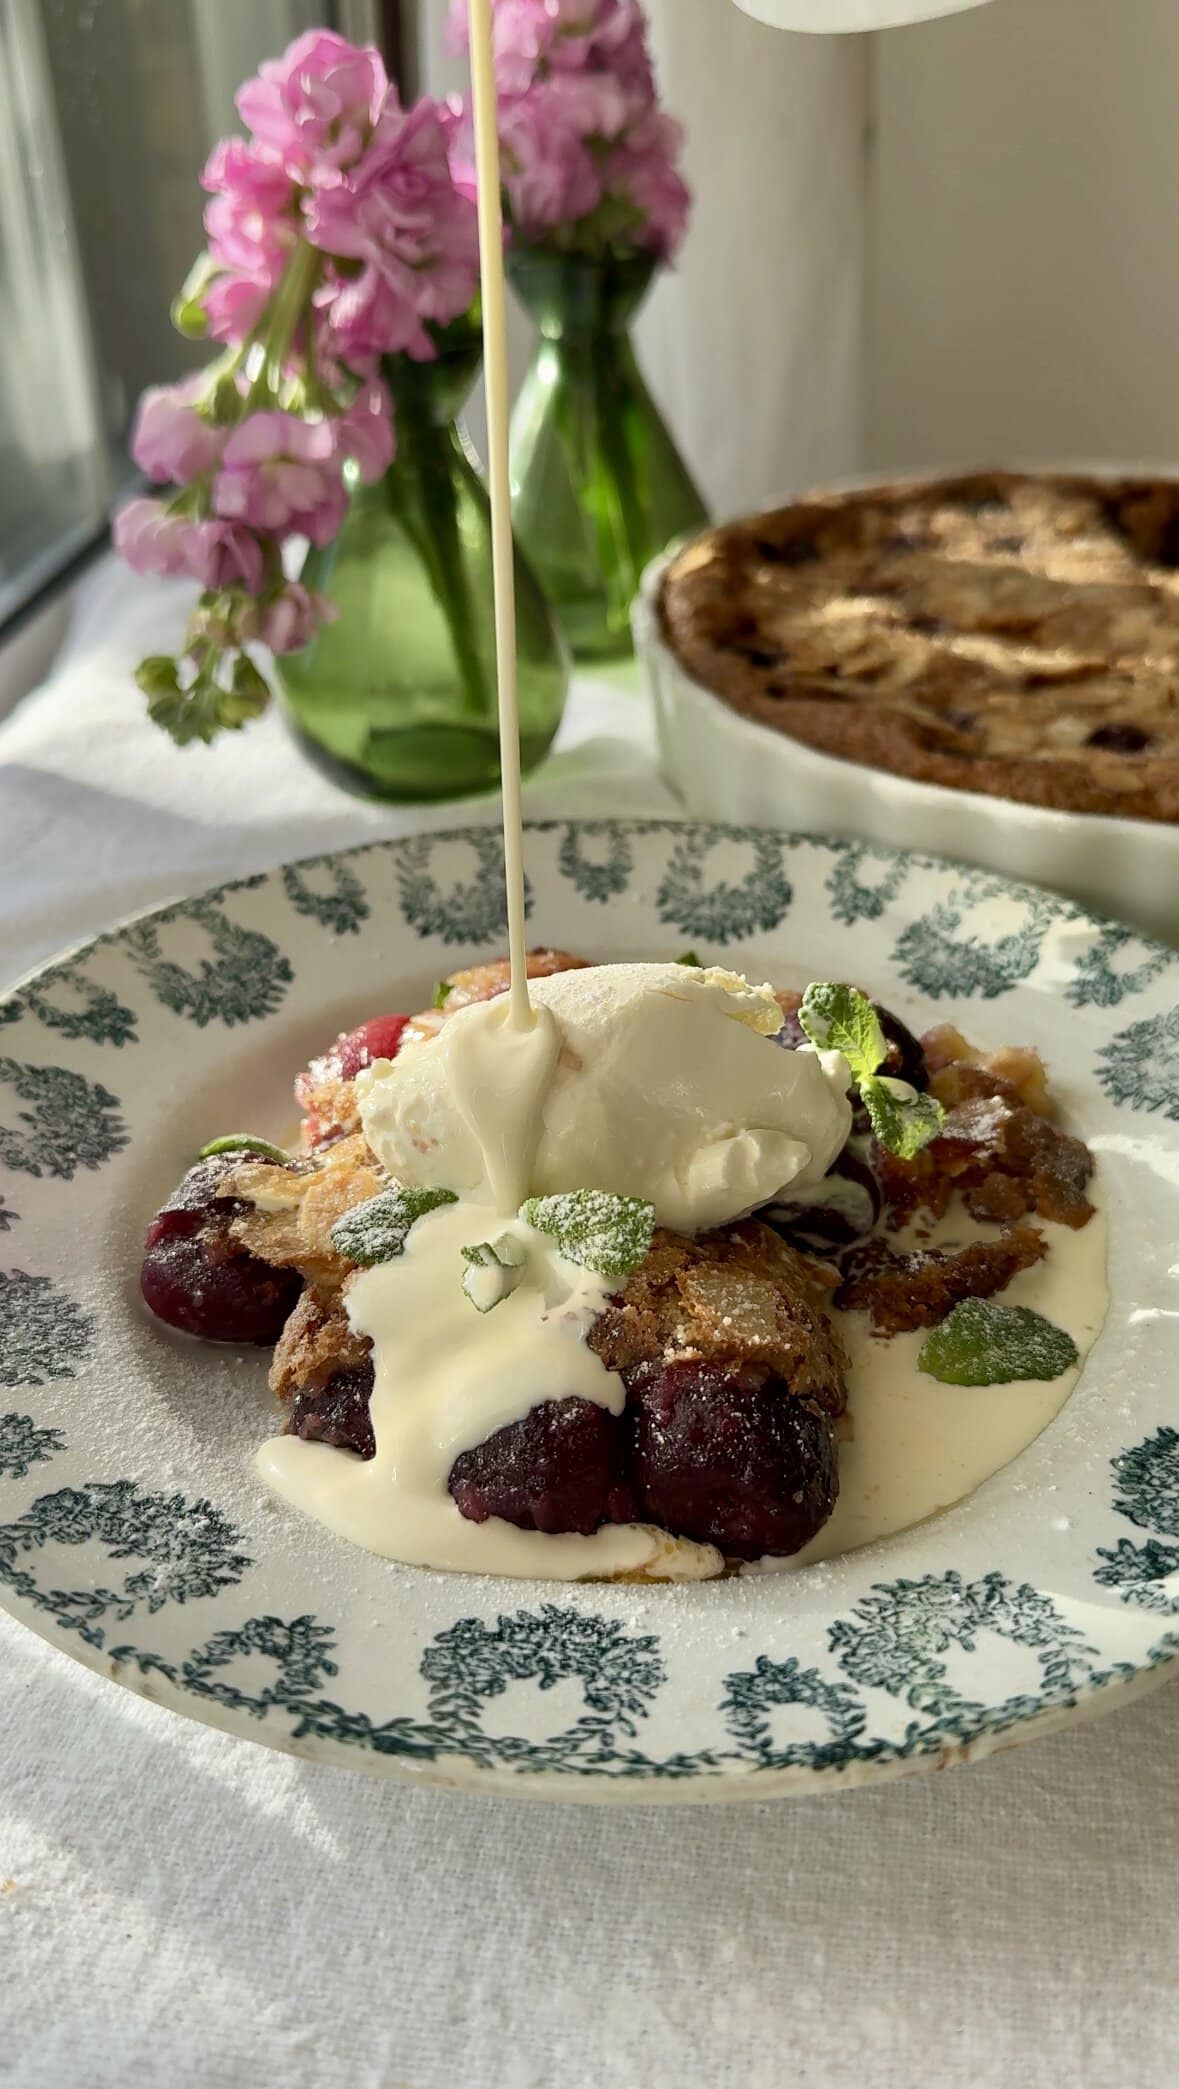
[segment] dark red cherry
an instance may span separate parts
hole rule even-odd
[[[142,1295],[152,1312],[167,1324],[207,1340],[246,1345],[273,1346],[302,1290],[302,1278],[296,1271],[271,1267],[234,1241],[228,1232],[228,1219],[245,1208],[240,1201],[218,1193],[234,1157],[218,1156],[196,1164],[172,1193],[148,1230],[140,1279]]]
[[[731,1371],[713,1364],[683,1360],[664,1365],[642,1367],[631,1382],[628,1409],[632,1430],[632,1474],[637,1516],[681,1536],[716,1545],[727,1557],[789,1556],[808,1543],[829,1517],[838,1493],[838,1453],[833,1423],[795,1398],[784,1384],[753,1364]]]
[[[355,1452],[361,1459],[368,1460],[375,1456],[375,1438],[369,1409],[374,1380],[374,1368],[371,1360],[334,1374],[322,1387],[297,1393],[291,1403],[285,1432],[302,1438]]]
[[[210,1237],[195,1231],[187,1237],[172,1230],[160,1232],[177,1215],[167,1214],[149,1234],[141,1272],[141,1292],[152,1313],[171,1326],[209,1341],[233,1344],[272,1346],[278,1339],[302,1289],[302,1279],[296,1271],[271,1267],[232,1242],[223,1232]]]
[[[788,1192],[781,1201],[760,1211],[758,1216],[800,1251],[827,1256],[837,1255],[869,1234],[879,1219],[882,1206],[881,1188],[870,1166],[846,1147],[823,1179],[791,1198]]]
[[[480,1523],[495,1515],[521,1528],[556,1533],[592,1534],[603,1522],[630,1520],[631,1502],[622,1474],[620,1421],[603,1408],[576,1396],[537,1405],[522,1421],[501,1428],[477,1448],[459,1455],[449,1476],[449,1489],[463,1517]]]
[[[915,1088],[923,1091],[928,1087],[929,1073],[924,1052],[918,1040],[903,1022],[881,1003],[872,1002],[888,1047],[887,1056],[881,1071],[892,1077],[905,1080]],[[784,1016],[783,1023],[774,1040],[788,1049],[795,1049],[809,1042],[796,1011]]]

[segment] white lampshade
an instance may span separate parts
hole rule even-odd
[[[737,0],[737,4],[759,21],[788,30],[824,34],[866,32],[910,24],[958,12],[977,5],[986,4],[986,0]]]

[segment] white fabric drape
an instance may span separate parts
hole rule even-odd
[[[666,105],[686,126],[685,170],[695,192],[694,218],[678,269],[661,281],[638,327],[640,353],[652,384],[715,512],[729,514],[786,491],[857,469],[860,434],[861,287],[866,177],[867,49],[862,39],[816,40],[778,34],[744,17],[726,0],[648,0],[655,54]]]

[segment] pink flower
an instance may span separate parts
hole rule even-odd
[[[254,328],[284,271],[299,234],[295,188],[281,166],[263,152],[240,139],[228,139],[215,146],[202,175],[202,184],[211,194],[204,216],[210,258],[220,272],[201,297],[211,332],[216,339],[238,343]]]
[[[238,138],[220,141],[211,154],[201,176],[202,185],[212,197],[203,214],[211,259],[222,268],[273,284],[285,264],[298,233],[295,188],[280,164],[256,147]]]
[[[265,282],[254,282],[245,277],[227,274],[215,278],[202,294],[201,300],[212,339],[237,345],[251,333],[260,320],[272,293],[270,288]]]
[[[583,137],[569,124],[569,110],[556,80],[544,83],[526,96],[501,108],[500,127],[505,185],[511,222],[527,238],[590,215],[603,196],[600,165]]]
[[[477,221],[472,203],[457,187],[450,170],[442,111],[428,99],[403,112],[390,94],[366,155],[354,169],[313,193],[306,211],[306,236],[329,255],[362,264],[359,275],[338,278],[329,316],[337,351],[343,358],[404,351],[425,360],[435,352],[423,322],[447,323],[469,307],[478,281]]]
[[[665,258],[676,249],[686,226],[690,198],[675,168],[680,132],[660,111],[642,11],[636,0],[492,0],[495,72],[499,92],[505,192],[511,228],[525,239],[541,243],[559,229],[562,246],[577,251],[576,228],[584,224],[583,251],[648,249]],[[474,184],[469,115],[459,106],[448,117],[448,141],[456,181],[465,191]],[[448,33],[454,48],[466,47],[466,0],[453,0]]]
[[[246,82],[236,95],[237,110],[257,141],[274,154],[290,176],[309,183],[355,163],[364,152],[385,100],[388,81],[379,53],[371,47],[359,48],[335,33],[313,29],[291,44],[281,58],[263,64],[257,77]]]
[[[319,547],[330,543],[338,533],[348,503],[340,472],[333,423],[327,419],[311,423],[279,410],[255,412],[229,432],[214,487],[214,505],[220,517],[275,536],[304,535]]]
[[[209,423],[192,404],[203,388],[203,377],[198,375],[171,386],[148,388],[140,399],[130,445],[135,463],[153,480],[183,485],[213,469],[218,461],[224,437],[223,431]]]
[[[654,112],[611,157],[604,178],[608,194],[625,198],[634,208],[642,221],[638,243],[667,260],[677,252],[687,228],[692,196],[675,165],[682,137],[680,126],[667,116]]]
[[[265,560],[262,546],[249,531],[224,522],[197,519],[171,510],[163,502],[142,496],[126,504],[114,518],[113,537],[116,550],[138,573],[169,577],[185,576],[197,581],[204,590],[240,585],[254,594],[264,582]]]
[[[236,633],[239,642],[259,642],[275,654],[295,653],[305,647],[323,624],[334,620],[338,614],[336,606],[326,597],[292,580],[275,593],[259,601],[245,603],[237,620]]]
[[[386,386],[378,379],[363,384],[345,412],[336,423],[337,453],[352,458],[364,482],[370,484],[380,480],[392,462],[396,447],[392,403]]]

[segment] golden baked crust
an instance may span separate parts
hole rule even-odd
[[[665,640],[692,676],[741,714],[827,753],[927,782],[1064,810],[1179,822],[1179,482],[990,473],[807,498],[789,507],[712,530],[685,547],[664,578],[659,607]]]
[[[609,1369],[622,1373],[646,1363],[694,1358],[726,1366],[763,1363],[797,1396],[834,1417],[846,1408],[846,1354],[826,1311],[836,1272],[791,1248],[768,1227],[753,1219],[694,1240],[658,1230],[648,1256],[597,1320],[587,1340]]]
[[[270,1390],[281,1400],[290,1401],[298,1393],[311,1391],[326,1384],[336,1373],[362,1365],[371,1354],[371,1339],[352,1330],[341,1295],[327,1297],[307,1288],[298,1301],[275,1348],[269,1375]]]

